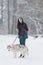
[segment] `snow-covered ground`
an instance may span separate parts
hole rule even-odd
[[[12,35],[0,35],[0,65],[43,65],[43,38],[40,37],[36,38],[36,39],[30,36],[28,38],[26,41],[26,46],[28,47],[29,51],[29,56],[26,58],[14,58],[12,54],[9,52],[8,53],[7,46],[7,45],[12,44],[16,36]],[[13,44],[19,44],[19,39],[17,38],[16,42]]]

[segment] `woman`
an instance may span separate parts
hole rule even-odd
[[[22,17],[19,17],[17,25],[18,32],[20,43],[21,45],[25,45],[25,41],[28,37],[27,31],[28,33],[28,28],[25,22],[24,22]]]

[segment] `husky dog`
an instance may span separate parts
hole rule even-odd
[[[15,44],[9,45],[7,47],[8,51],[14,52],[13,53],[13,55],[16,57],[18,53],[20,58],[21,56],[22,58],[26,56],[28,53],[28,48],[27,47],[23,45],[17,44],[14,45]]]

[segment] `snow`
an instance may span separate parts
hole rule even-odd
[[[14,43],[13,42],[16,37],[16,35],[0,35],[0,65],[43,65],[43,37],[40,37],[40,36],[37,38],[36,39],[30,36],[28,38],[26,41],[26,46],[28,47],[29,51],[29,56],[25,58],[14,58],[12,53],[8,52],[7,47],[7,45],[12,44],[12,43],[15,44],[19,44],[19,39],[17,38],[18,39],[14,42],[16,43]]]

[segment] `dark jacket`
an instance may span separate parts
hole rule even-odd
[[[21,24],[19,21],[17,25],[18,30],[18,34],[20,37],[20,35],[24,37],[25,38],[29,37],[28,36],[27,34],[28,30],[27,24],[24,22]]]

